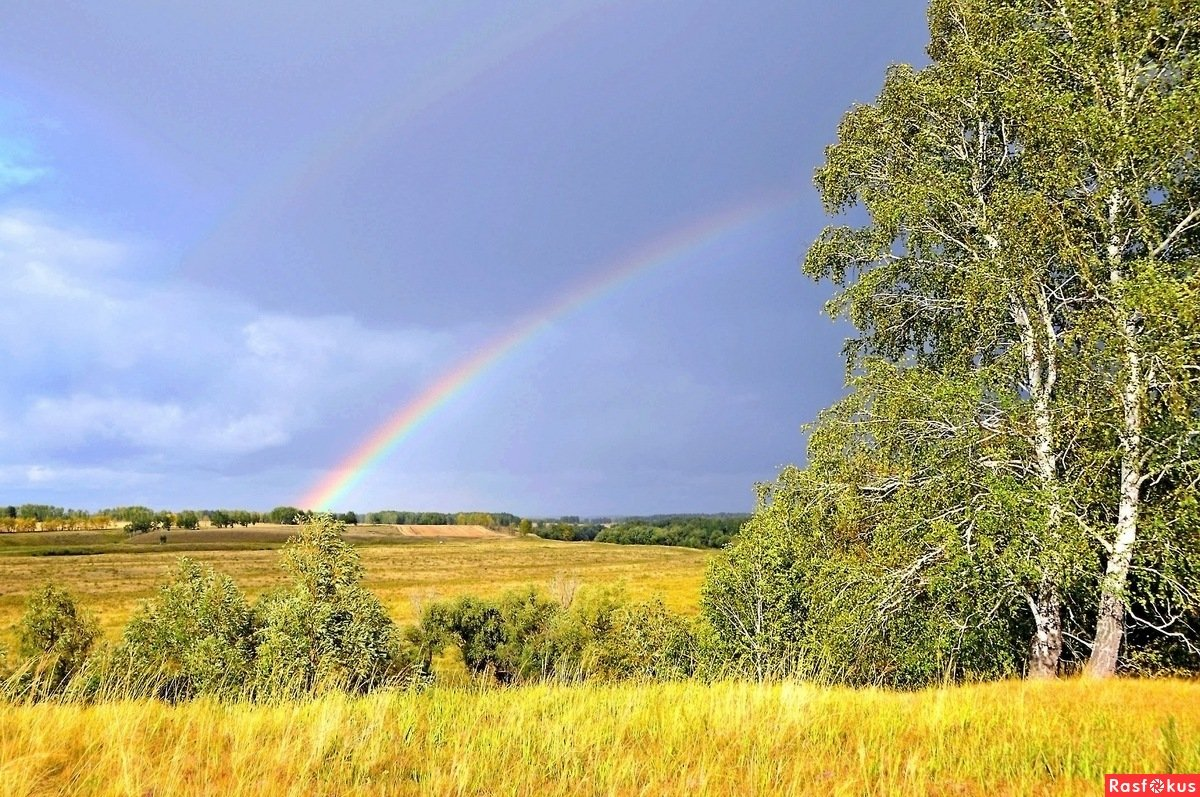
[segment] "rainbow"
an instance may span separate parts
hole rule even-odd
[[[400,408],[336,466],[311,487],[298,502],[298,506],[317,509],[329,509],[359,483],[424,422],[512,352],[534,340],[554,323],[576,311],[603,298],[637,277],[689,258],[719,240],[741,231],[766,216],[791,204],[794,194],[763,198],[727,209],[671,231],[602,269],[485,345],[442,375],[414,399]]]

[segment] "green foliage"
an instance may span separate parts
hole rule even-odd
[[[155,514],[151,510],[140,511],[133,510],[124,513],[128,522],[123,529],[130,535],[150,532],[158,527]]]
[[[188,530],[195,530],[199,528],[200,520],[199,515],[194,511],[190,510],[186,510],[179,513],[176,522],[177,528]]]
[[[288,506],[279,506],[271,510],[268,514],[268,518],[271,523],[293,525],[298,524],[298,518],[303,517],[305,513],[301,510],[297,508]]]
[[[78,608],[69,593],[51,585],[46,585],[30,596],[27,607],[18,627],[19,653],[31,667],[29,673],[35,680],[39,689],[53,691],[64,685],[84,664],[99,634],[98,626],[94,618]]]
[[[701,597],[704,616],[712,629],[711,647],[715,659],[735,672],[761,679],[798,674],[836,682],[914,687],[949,679],[962,680],[1019,675],[1029,630],[1017,615],[1020,604],[1003,587],[989,542],[967,551],[959,543],[953,526],[943,521],[925,521],[927,506],[903,507],[903,497],[922,497],[895,487],[887,498],[871,493],[874,485],[832,480],[813,469],[786,468],[775,483],[763,487],[759,510],[732,545],[711,563]]]
[[[361,585],[363,573],[357,552],[343,540],[344,524],[327,515],[313,515],[283,550],[283,567],[293,580],[290,588],[265,596],[254,610],[258,623],[255,686],[263,694],[291,694],[336,686],[362,692],[402,674],[401,639],[379,600]]]
[[[688,677],[696,671],[699,658],[698,636],[691,623],[666,609],[659,601],[632,604],[619,588],[611,587],[584,592],[568,605],[542,596],[533,587],[509,592],[493,600],[470,597],[428,605],[412,638],[425,665],[448,645],[457,646],[468,669],[477,676],[507,684],[545,679],[568,680],[676,679]]]
[[[178,563],[172,580],[160,588],[156,597],[144,604],[128,625],[110,668],[109,678],[125,682],[132,693],[145,692],[170,700],[186,699],[201,694],[228,694],[242,691],[254,661],[254,627],[250,606],[231,579],[187,558],[181,558]]]
[[[577,517],[555,521],[522,522],[521,528],[528,526],[526,533],[531,533],[542,538],[566,541],[591,541],[621,544],[679,546],[695,548],[719,548],[729,544],[748,515],[660,515],[651,517],[629,518],[606,524],[595,521],[584,522]]]
[[[553,522],[541,521],[531,525],[531,532],[540,538],[564,541],[590,541],[596,538],[603,528],[598,524],[581,524],[577,522],[569,522],[565,521]]]
[[[487,528],[494,528],[498,525],[494,516],[489,513],[483,512],[463,512],[456,515],[455,520],[455,524],[460,525],[476,525],[483,526]]]
[[[595,534],[595,542],[630,544],[680,546],[695,548],[722,548],[732,540],[749,517],[745,515],[722,515],[714,516],[692,515],[627,520],[607,526]]]
[[[1053,676],[1062,662],[1072,668],[1106,650],[1097,673],[1110,672],[1127,623],[1126,658],[1132,666],[1165,669],[1196,665],[1200,644],[1200,581],[1194,563],[1200,403],[1195,367],[1200,335],[1200,183],[1194,123],[1200,112],[1200,6],[1168,0],[1112,8],[1067,0],[1025,6],[991,0],[934,0],[930,6],[930,65],[892,67],[876,102],[848,111],[815,179],[828,212],[864,209],[866,224],[827,227],[806,254],[804,271],[839,288],[827,309],[855,326],[845,351],[852,394],[822,415],[812,430],[806,469],[787,469],[765,492],[754,519],[710,571],[704,602],[716,643],[758,675],[799,669],[839,680],[914,685],[942,678],[1000,677],[1023,671]]]

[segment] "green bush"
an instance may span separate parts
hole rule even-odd
[[[363,692],[406,674],[408,662],[403,653],[401,636],[376,597],[360,585],[363,573],[357,552],[343,540],[344,524],[328,515],[315,515],[308,519],[283,551],[283,567],[293,579],[291,587],[264,597],[255,610],[258,625],[255,667],[255,690],[267,696],[297,694],[331,687]]]
[[[551,624],[561,608],[561,604],[538,595],[532,588],[507,592],[495,601],[468,596],[449,603],[436,603],[428,606],[422,618],[420,636],[431,655],[437,655],[447,644],[454,644],[461,650],[464,663],[472,673],[490,676],[504,684],[549,674],[553,667],[553,647],[550,636]]]
[[[156,598],[143,605],[125,629],[122,641],[110,666],[110,677],[126,685],[129,692],[136,694],[147,693],[171,700],[185,699],[201,694],[225,694],[240,692],[250,672],[254,653],[253,617],[248,603],[231,579],[187,558],[179,559],[173,580],[161,587]]]
[[[459,648],[465,665],[473,674],[506,683],[545,679],[574,681],[592,678],[618,680],[630,678],[669,679],[688,677],[695,672],[698,658],[698,638],[689,622],[666,609],[660,602],[631,603],[620,588],[610,587],[584,591],[568,605],[541,596],[531,587],[508,592],[492,601],[471,596],[428,606],[413,636],[426,664],[449,644]]]
[[[644,603],[632,603],[621,606],[612,614],[610,628],[595,641],[591,657],[594,675],[611,680],[631,678],[649,680],[676,680],[689,677],[696,671],[699,657],[698,638],[690,622],[669,610],[658,599]]]
[[[25,673],[33,680],[28,683],[40,691],[58,691],[82,668],[99,634],[98,626],[94,618],[78,608],[69,593],[51,585],[46,585],[31,595],[18,628],[19,652],[26,664]]]

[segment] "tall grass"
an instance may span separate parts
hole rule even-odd
[[[176,705],[128,700],[82,705],[48,703],[0,706],[0,795],[308,795],[312,794],[525,795],[793,794],[800,795],[1096,795],[1106,772],[1200,771],[1200,683],[1120,680],[1110,682],[999,683],[904,693],[823,688],[804,684],[674,683],[574,687],[545,685],[508,689],[433,689],[352,697],[336,693],[313,700],[266,705],[204,701]]]

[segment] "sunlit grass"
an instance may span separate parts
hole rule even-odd
[[[674,548],[586,543],[567,543],[530,538],[501,538],[474,540],[410,540],[384,544],[364,544],[359,548],[366,573],[366,586],[378,595],[397,623],[415,622],[421,605],[431,600],[466,594],[491,596],[530,583],[551,594],[583,585],[624,583],[632,597],[640,599],[658,596],[673,610],[696,612],[704,566],[712,552]],[[11,629],[19,619],[29,594],[47,581],[72,592],[83,607],[96,613],[106,638],[115,639],[141,601],[152,596],[182,554],[206,563],[231,576],[251,598],[286,581],[274,547],[256,550],[184,550],[169,543],[155,549],[126,552],[116,543],[94,556],[0,556],[0,642],[14,642]],[[261,546],[274,541],[261,535]]]
[[[167,794],[258,795],[357,794],[497,795],[594,794],[997,795],[1096,795],[1106,772],[1200,771],[1200,684],[1175,681],[1007,683],[908,693],[830,689],[796,684],[698,683],[472,690],[437,689],[354,698],[336,695],[308,702],[270,706],[202,702],[173,706],[149,702],[0,707],[0,796],[40,794],[120,795]]]

